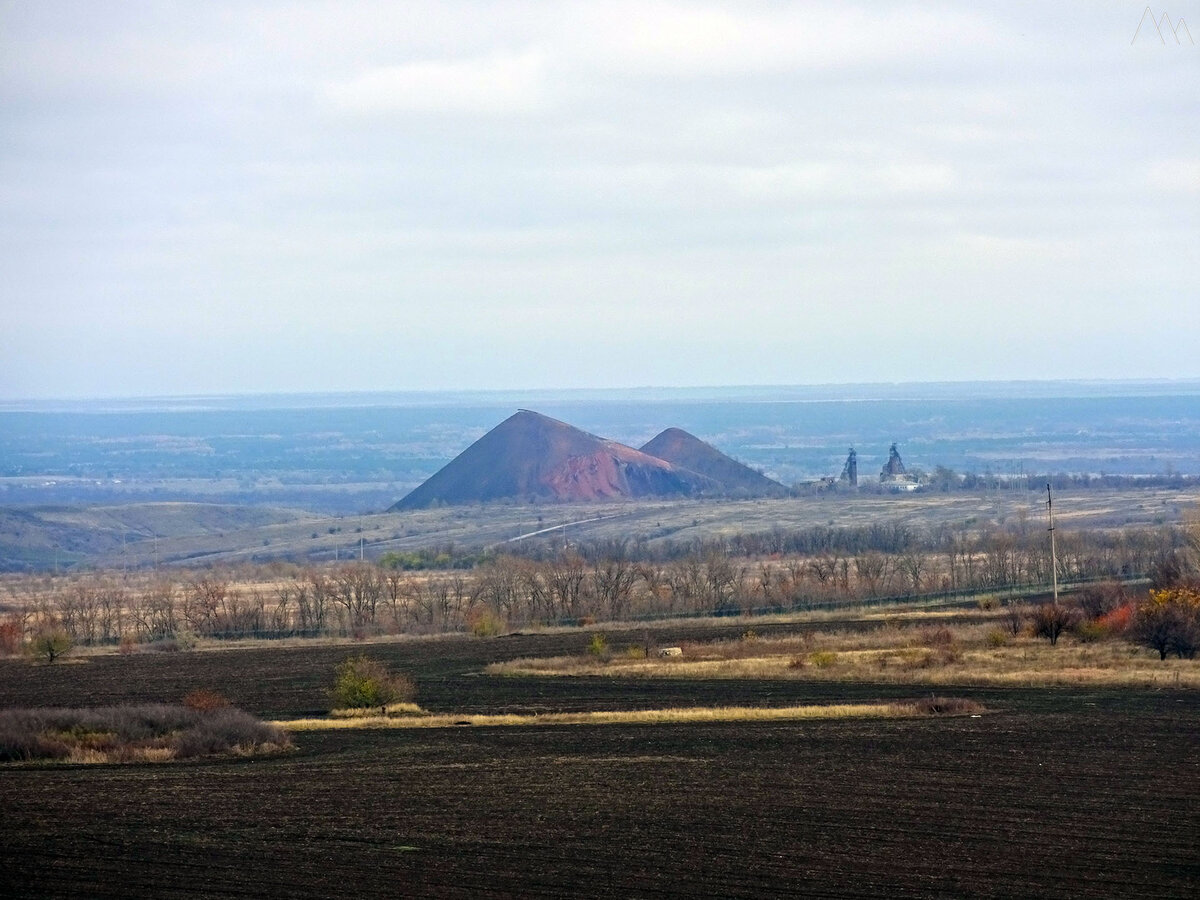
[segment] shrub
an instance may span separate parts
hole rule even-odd
[[[944,665],[961,662],[963,655],[961,648],[956,644],[951,644],[939,647],[937,653],[939,662]]]
[[[1194,658],[1200,646],[1200,590],[1183,587],[1150,591],[1148,598],[1138,606],[1130,631],[1131,637],[1137,642],[1158,651],[1161,660],[1165,660],[1168,654],[1174,653],[1181,658]]]
[[[17,621],[8,620],[0,623],[0,655],[12,656],[20,653],[23,643],[23,630]]]
[[[478,637],[491,637],[499,635],[503,629],[503,625],[500,619],[490,609],[483,607],[472,612],[467,623],[472,634]]]
[[[929,650],[917,649],[907,649],[901,653],[900,658],[901,669],[912,670],[932,668],[938,660],[935,654]]]
[[[602,658],[606,656],[608,652],[608,643],[607,636],[602,632],[596,632],[591,635],[588,646],[588,653],[594,656]]]
[[[1010,604],[1007,608],[1003,618],[1004,624],[1009,633],[1014,637],[1018,636],[1022,633],[1026,612],[1021,606]]]
[[[53,663],[56,659],[69,651],[73,645],[70,635],[60,627],[51,627],[43,629],[36,633],[30,645],[30,649],[33,654],[40,657],[45,657],[48,663]]]
[[[979,714],[983,712],[984,708],[980,703],[966,698],[954,697],[931,697],[913,701],[912,705],[917,712],[929,715],[954,715]]]
[[[626,650],[626,657],[630,659],[645,659],[647,656],[646,648],[641,645],[630,645]]]
[[[1010,640],[1010,634],[1004,630],[997,628],[988,631],[985,639],[988,647],[999,648],[1007,645]]]
[[[788,669],[795,670],[804,669],[807,665],[806,660],[802,657],[792,657],[788,663]]]
[[[38,759],[64,759],[79,762],[155,761],[232,752],[242,754],[273,752],[291,747],[287,733],[230,706],[211,712],[202,712],[180,705],[146,704],[85,709],[21,709],[0,711],[0,761],[20,761]]]
[[[925,646],[932,647],[945,647],[954,644],[954,633],[948,628],[942,627],[934,629],[931,628],[923,629],[921,633],[921,641]]]
[[[1108,636],[1108,629],[1098,621],[1092,621],[1084,619],[1076,623],[1072,629],[1072,632],[1081,643],[1093,643],[1102,640]]]
[[[838,654],[833,651],[816,651],[810,654],[809,660],[813,666],[820,668],[825,668],[830,667],[836,664],[838,659]]]
[[[1078,603],[1083,616],[1092,620],[1097,620],[1128,602],[1128,598],[1125,587],[1118,582],[1107,582],[1091,586],[1080,592]]]
[[[184,758],[231,752],[247,753],[261,747],[265,749],[285,746],[288,741],[281,730],[257,719],[245,712],[231,707],[226,707],[205,713],[190,727],[180,732],[175,742],[177,757]]]
[[[1104,627],[1110,634],[1119,634],[1128,630],[1133,622],[1136,609],[1133,603],[1127,602],[1121,606],[1114,609],[1097,619],[1097,623]]]
[[[409,676],[392,674],[382,662],[363,655],[344,660],[336,669],[334,685],[330,692],[331,698],[337,708],[362,709],[377,707],[383,708],[392,703],[411,702],[416,696],[416,685]]]
[[[173,637],[176,644],[176,649],[180,651],[188,651],[194,649],[199,642],[198,636],[192,631],[185,629],[179,629],[174,632]]]
[[[1034,636],[1047,638],[1053,647],[1062,633],[1073,626],[1078,620],[1078,614],[1073,610],[1055,603],[1047,603],[1040,606],[1035,610],[1033,618],[1033,626]]]

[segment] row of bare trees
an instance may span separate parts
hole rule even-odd
[[[211,570],[194,571],[174,580],[150,575],[129,579],[103,574],[8,582],[0,601],[0,617],[11,631],[28,634],[50,623],[61,627],[79,644],[154,641],[185,633],[219,638],[448,631],[472,628],[482,619],[511,625],[791,608],[808,604],[953,591],[983,590],[1050,581],[1050,560],[1043,535],[1004,531],[976,532],[944,530],[928,537],[912,530],[895,528],[871,533],[808,535],[808,553],[749,555],[755,536],[697,545],[687,554],[643,552],[643,547],[619,541],[547,553],[492,558],[470,570],[404,571],[364,562],[247,575]],[[1061,582],[1142,574],[1168,564],[1186,542],[1186,535],[1171,528],[1149,531],[1059,533],[1058,575]]]

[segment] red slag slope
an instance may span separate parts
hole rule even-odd
[[[642,452],[667,461],[676,466],[706,476],[719,484],[721,492],[727,496],[785,496],[788,492],[786,487],[737,461],[682,429],[669,427],[641,448]]]
[[[501,500],[569,502],[654,496],[691,496],[720,489],[711,479],[613,441],[606,440],[536,412],[521,410],[495,427],[394,506],[393,510],[419,509],[435,505],[458,505]]]

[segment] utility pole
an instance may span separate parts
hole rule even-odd
[[[1047,501],[1049,524],[1048,532],[1049,530],[1052,558],[1053,601],[1057,606],[1058,600],[1057,561],[1056,554],[1055,531],[1053,515],[1051,487],[1048,482],[1046,486],[1047,492]]]

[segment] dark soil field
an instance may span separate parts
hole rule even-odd
[[[0,773],[0,896],[770,896],[1195,897],[1200,890],[1200,697],[1185,691],[962,689],[994,710],[980,718],[299,732],[295,754],[272,759],[133,765],[7,765]],[[582,650],[587,635],[575,634],[411,641],[366,648],[417,677],[421,704],[432,710],[490,711],[612,709],[701,704],[774,705],[917,695],[918,689],[868,684],[491,678],[474,674],[490,660]],[[251,712],[282,717],[322,711],[333,666],[358,647],[311,647],[103,657],[50,667],[0,663],[0,706],[175,700],[194,687],[214,687]],[[697,625],[659,638],[687,639]]]

